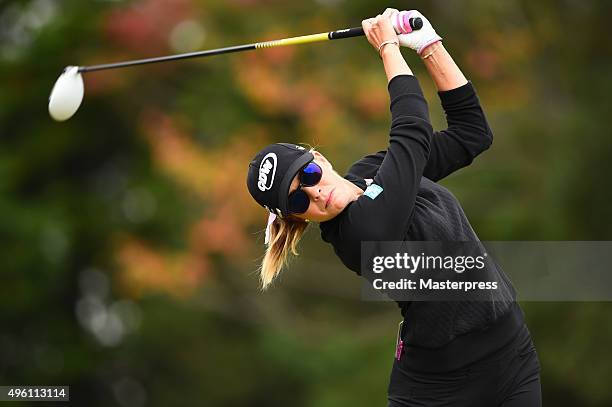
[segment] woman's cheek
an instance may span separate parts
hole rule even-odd
[[[341,212],[344,208],[346,205],[346,203],[344,197],[337,197],[340,199],[334,199],[334,212],[337,213]]]

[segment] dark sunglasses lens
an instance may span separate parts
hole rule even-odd
[[[297,190],[293,192],[288,196],[288,209],[290,213],[299,214],[306,212],[310,204],[310,200],[308,196],[303,190]]]
[[[307,186],[313,186],[317,184],[321,179],[322,175],[322,171],[321,167],[317,164],[313,162],[311,162],[301,171],[300,176],[300,181],[302,185]]]

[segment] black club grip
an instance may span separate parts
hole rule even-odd
[[[346,38],[361,36],[365,35],[362,27],[354,27],[351,28],[333,31],[329,32],[328,35],[330,40]],[[419,17],[409,18],[409,23],[413,31],[414,30],[420,30],[423,26],[423,20]]]

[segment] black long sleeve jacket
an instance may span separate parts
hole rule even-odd
[[[388,149],[366,156],[351,166],[345,178],[365,190],[367,178],[380,187],[375,200],[365,194],[349,204],[342,213],[331,220],[320,224],[323,240],[333,245],[334,251],[347,267],[359,274],[361,269],[361,241],[479,241],[456,198],[445,188],[435,182],[471,163],[475,157],[491,145],[493,136],[472,83],[439,94],[448,124],[446,131],[434,132],[430,123],[427,104],[417,80],[412,74],[393,77],[388,86],[392,119]],[[504,275],[507,285],[502,289],[502,301],[398,302],[405,321],[404,339],[407,356],[403,359],[408,367],[426,371],[442,371],[456,369],[500,348],[512,338],[524,324],[522,312],[516,303],[514,290]]]

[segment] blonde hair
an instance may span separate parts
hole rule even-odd
[[[298,255],[297,246],[308,226],[309,222],[290,215],[284,218],[277,217],[270,226],[270,239],[260,269],[260,278],[262,291],[266,290],[271,283],[282,270],[282,269],[288,262],[290,253],[296,256]],[[306,143],[298,143],[313,153],[315,148]]]
[[[307,229],[308,222],[290,216],[282,219],[277,217],[270,226],[270,240],[260,267],[260,278],[262,291],[267,289],[270,284],[288,262],[288,257],[290,253],[297,256],[297,245]]]

